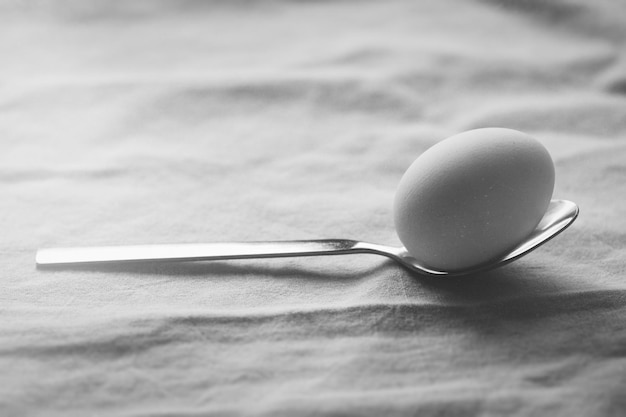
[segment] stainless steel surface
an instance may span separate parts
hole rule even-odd
[[[510,262],[528,253],[558,234],[572,223],[578,215],[578,208],[575,203],[564,200],[552,200],[546,213],[536,229],[527,239],[510,252],[492,262],[469,270],[457,271],[440,271],[426,267],[409,255],[406,249],[346,239],[334,239],[316,240],[226,243],[182,244],[121,246],[40,249],[36,255],[36,262],[39,267],[67,265],[142,262],[202,261],[257,258],[333,255],[365,253],[382,255],[394,260],[412,271],[427,275],[446,276],[462,275],[494,268]]]

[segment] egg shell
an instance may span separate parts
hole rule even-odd
[[[399,238],[410,254],[426,267],[444,271],[456,271],[477,267],[501,256],[516,246],[533,231],[545,214],[553,193],[555,174],[554,164],[546,148],[531,136],[518,131],[501,128],[483,128],[457,134],[434,145],[417,158],[402,177],[397,190],[394,203],[394,221]]]

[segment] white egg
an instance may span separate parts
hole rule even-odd
[[[528,135],[515,130],[499,128],[484,128],[457,134],[434,145],[417,158],[401,179],[394,202],[394,217],[397,233],[408,252],[425,266],[435,269],[453,271],[475,267],[494,259],[512,249],[531,233],[545,214],[553,193],[555,173],[553,161],[543,145]]]

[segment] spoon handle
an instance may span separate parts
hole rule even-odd
[[[333,255],[356,253],[378,253],[371,246],[358,241],[343,239],[326,239],[322,240],[305,240],[283,241],[213,243],[193,244],[175,244],[119,246],[85,247],[51,248],[38,250],[36,257],[37,266],[116,263],[170,261],[200,261],[257,258]]]

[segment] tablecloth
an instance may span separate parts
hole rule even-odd
[[[623,1],[403,0],[276,1],[112,0],[0,1],[0,411],[3,416],[198,416],[202,415],[483,416],[620,416],[626,414],[626,50],[626,5]],[[537,251],[503,268],[460,278],[430,278],[413,274],[385,257],[366,255],[37,270],[33,256],[40,247],[334,238],[348,238],[399,246],[393,226],[392,201],[400,176],[419,154],[442,139],[465,130],[490,126],[514,128],[534,136],[548,148],[557,166],[554,197],[576,201],[582,212],[573,226]]]

